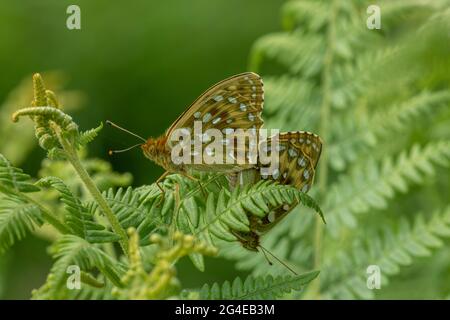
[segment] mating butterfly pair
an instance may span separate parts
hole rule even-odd
[[[275,180],[282,184],[292,185],[304,192],[309,190],[313,181],[316,167],[320,156],[322,145],[320,138],[316,135],[308,132],[295,132],[281,133],[278,138],[279,143],[276,148],[272,148],[269,138],[266,148],[268,152],[279,152],[279,167],[268,176],[258,176],[260,167],[265,167],[260,163],[227,163],[213,164],[199,163],[191,164],[181,163],[177,164],[173,162],[171,155],[173,146],[171,142],[171,136],[177,130],[183,130],[189,134],[194,135],[194,123],[199,120],[202,125],[202,130],[217,129],[226,134],[241,129],[256,132],[263,126],[262,114],[264,98],[263,82],[260,76],[254,73],[248,72],[231,77],[220,82],[209,89],[194,101],[191,105],[171,126],[163,135],[157,138],[144,139],[109,122],[111,124],[136,136],[145,142],[140,145],[145,156],[164,168],[166,172],[158,179],[157,185],[169,173],[179,173],[188,177],[191,170],[215,172],[227,174],[231,182],[245,170],[255,172],[256,180],[263,179],[270,179]],[[247,234],[237,234],[238,238],[247,249],[256,250],[259,245],[259,235],[269,229],[293,208],[277,208],[275,214],[279,218],[274,221],[260,221],[256,227]],[[250,147],[248,143],[236,147],[232,150],[233,156],[239,152],[247,153]],[[206,146],[210,140],[206,139],[200,139],[202,146]],[[224,139],[223,144],[228,144],[230,140]],[[131,149],[130,148],[113,152],[119,152]],[[191,136],[193,141],[198,137]],[[237,150],[242,147],[246,150]]]
[[[247,169],[229,176],[230,185],[233,189],[237,184],[246,183],[255,183],[263,179],[275,180],[284,185],[291,185],[305,193],[309,191],[313,182],[318,161],[320,157],[322,146],[321,139],[315,134],[308,132],[299,131],[295,132],[280,133],[279,141],[275,151],[279,152],[279,167],[272,172],[272,175],[266,176],[262,175],[258,168]],[[238,238],[244,248],[253,251],[258,251],[258,248],[262,248],[260,244],[260,237],[270,230],[295,208],[298,203],[290,205],[286,204],[275,208],[271,208],[271,212],[262,219],[249,214],[248,215],[250,223],[250,231],[246,232],[238,231],[233,231],[234,235]],[[267,149],[273,149],[268,139]]]

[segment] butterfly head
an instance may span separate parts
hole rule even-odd
[[[158,139],[156,139],[151,137],[147,139],[145,143],[141,144],[141,149],[145,156],[146,157],[151,160],[154,160],[158,153],[158,147],[157,149],[158,143]]]
[[[248,232],[237,231],[233,230],[233,233],[237,238],[243,247],[248,250],[258,252],[258,248],[260,245],[260,240],[259,235],[252,231]]]

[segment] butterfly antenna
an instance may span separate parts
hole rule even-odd
[[[272,266],[273,264],[269,258],[268,257],[265,250],[260,246],[261,247],[261,251],[263,254],[268,263],[268,264]]]
[[[137,138],[138,138],[143,141],[146,142],[146,139],[145,139],[138,135],[112,122],[108,120],[107,119],[106,123],[111,126],[116,128],[129,134]],[[127,151],[126,149],[125,151]]]
[[[118,153],[122,153],[130,150],[142,145],[140,142],[139,144],[137,144],[127,148],[119,150],[109,150],[108,153],[111,157],[114,154]]]
[[[270,260],[267,258],[266,253],[267,253],[271,256],[295,275],[297,276],[298,274],[284,262],[280,259],[277,257],[272,253],[261,245],[259,245],[260,248],[266,258],[269,262],[270,265],[272,265],[272,263],[270,263]]]

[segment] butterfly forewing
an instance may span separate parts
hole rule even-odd
[[[263,83],[259,75],[249,72],[231,77],[220,82],[213,86],[196,99],[191,105],[172,125],[167,132],[167,136],[170,136],[175,129],[186,128],[193,128],[193,121],[202,121],[204,130],[211,128],[225,129],[226,128],[240,129],[259,128],[262,124],[261,114],[263,107],[264,96]]]
[[[191,106],[179,117],[166,133],[169,149],[172,147],[171,136],[176,129],[184,130],[191,134],[191,140],[199,139],[205,149],[210,142],[212,138],[205,133],[209,129],[217,129],[225,136],[220,142],[224,147],[220,150],[215,149],[210,152],[220,152],[222,159],[222,164],[209,165],[203,163],[187,166],[197,170],[220,171],[231,171],[251,167],[250,161],[240,165],[230,164],[230,157],[235,159],[239,152],[245,155],[249,152],[249,139],[243,144],[237,143],[236,136],[240,134],[235,132],[244,132],[256,135],[259,128],[263,125],[263,121],[261,117],[264,99],[263,83],[261,78],[255,73],[248,72],[223,80],[209,89],[193,102]],[[194,123],[196,121],[201,124],[201,134],[195,138]],[[226,146],[231,144],[233,146],[231,150],[226,151]]]

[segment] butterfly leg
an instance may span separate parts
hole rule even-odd
[[[200,188],[202,192],[205,197],[208,195],[201,182],[199,181],[201,180],[197,180]]]
[[[184,172],[183,171],[182,175],[192,180],[197,182],[198,183],[201,190],[204,196],[207,196],[207,193],[204,188],[199,179],[196,178]]]
[[[157,205],[158,206],[160,206],[162,203],[165,197],[165,191],[160,184],[160,182],[171,172],[167,171],[166,171],[157,179],[156,183],[157,187],[161,190],[161,195],[162,195]]]

